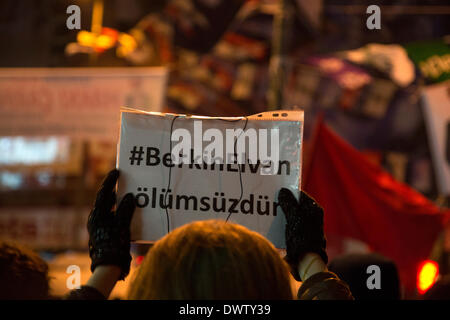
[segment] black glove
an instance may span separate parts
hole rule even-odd
[[[119,174],[119,170],[112,170],[107,176],[97,194],[94,208],[90,213],[87,225],[89,236],[89,252],[91,259],[91,271],[93,272],[98,265],[115,265],[121,267],[121,274],[119,279],[122,280],[128,275],[132,258],[130,254],[130,225],[135,207],[135,203],[134,196],[130,193],[126,194],[117,208],[116,212],[111,211],[116,201],[116,195],[114,190]]]
[[[290,190],[283,188],[279,191],[278,201],[286,217],[287,223],[285,232],[286,242],[286,255],[285,259],[290,266],[292,274],[297,281],[301,280],[298,271],[298,264],[306,253],[310,252],[319,254],[325,263],[328,264],[328,257],[326,251],[326,241],[323,229],[323,209],[307,194],[301,191],[299,203]]]

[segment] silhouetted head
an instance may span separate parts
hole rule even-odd
[[[48,267],[47,263],[34,252],[28,249],[15,244],[0,241],[0,300],[12,300],[21,299],[26,300],[45,299],[49,299],[49,288]]]
[[[259,234],[237,224],[216,220],[207,220],[188,224],[173,231],[155,243],[144,259],[130,288],[129,299],[293,299],[288,268],[286,264],[272,244]]]
[[[395,300],[400,298],[399,278],[397,268],[393,261],[378,254],[371,253],[365,254],[350,254],[341,256],[334,259],[330,262],[328,269],[336,274],[348,284],[355,300]]]

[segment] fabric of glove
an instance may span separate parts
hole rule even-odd
[[[287,224],[285,232],[286,242],[286,255],[285,259],[290,266],[292,274],[297,281],[301,280],[298,270],[298,264],[305,254],[309,252],[318,254],[327,265],[328,257],[326,251],[326,241],[323,229],[323,209],[305,192],[301,191],[299,201],[297,201],[292,192],[286,188],[282,188],[279,193],[278,197],[278,201],[286,217]]]
[[[91,260],[91,271],[93,272],[98,265],[115,265],[121,268],[120,280],[122,280],[129,274],[131,260],[130,249],[130,225],[135,207],[135,203],[134,196],[130,193],[126,194],[118,206],[115,212],[112,210],[116,200],[116,195],[114,191],[119,174],[119,170],[112,170],[105,179],[97,195],[94,207],[90,214],[87,225],[89,236],[89,252]]]

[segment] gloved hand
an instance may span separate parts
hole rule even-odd
[[[116,212],[111,211],[116,201],[116,196],[114,189],[119,175],[119,171],[114,169],[106,177],[97,195],[94,207],[89,216],[87,225],[89,236],[89,252],[91,259],[91,271],[93,272],[98,265],[115,265],[121,267],[121,274],[119,280],[123,280],[129,274],[131,260],[130,249],[130,225],[135,207],[134,195],[130,193],[126,194],[118,206]]]
[[[286,240],[286,255],[285,259],[290,266],[292,274],[297,281],[301,281],[298,269],[299,263],[306,253],[317,253],[327,265],[328,259],[326,251],[326,241],[323,229],[323,209],[309,195],[301,190],[299,203],[290,190],[283,188],[279,191],[278,201],[286,217],[287,223],[285,232]]]

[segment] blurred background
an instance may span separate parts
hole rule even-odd
[[[382,168],[389,176],[395,200],[383,204],[391,208],[401,204],[406,214],[392,223],[397,230],[391,241],[424,235],[422,255],[414,255],[414,246],[402,250],[412,263],[401,277],[404,298],[419,298],[439,277],[450,273],[450,229],[445,223],[424,225],[408,216],[408,204],[423,205],[420,214],[443,212],[449,208],[450,181],[450,4],[444,0],[415,1],[411,0],[380,1],[322,0],[70,0],[1,0],[0,9],[0,239],[17,241],[37,250],[51,266],[53,294],[66,294],[67,265],[76,264],[82,268],[82,283],[89,277],[86,220],[101,180],[115,164],[120,106],[126,106],[145,110],[216,116],[239,116],[280,109],[301,109],[305,111],[304,160],[314,159],[314,150],[326,144],[316,138],[318,123],[323,123],[346,143],[373,168]],[[383,250],[374,237],[381,237],[387,217],[383,216],[372,229],[373,237],[350,221],[347,229],[326,224],[330,258],[352,252],[379,252],[398,262],[404,256]],[[133,245],[133,268],[138,265],[147,248]],[[421,267],[429,258],[432,270],[424,276],[425,286],[419,287]],[[331,174],[324,188],[346,190]],[[374,3],[380,10],[380,25],[376,29],[376,17],[366,9]],[[316,164],[328,170],[338,170],[331,159]],[[126,282],[116,287],[112,297],[124,297]],[[311,194],[322,204],[320,191],[310,185]],[[353,188],[370,188],[350,179]],[[313,176],[311,166],[305,166],[303,174]],[[354,154],[342,149],[344,160]],[[74,4],[80,11],[67,10]],[[80,24],[76,26],[78,11]]]

